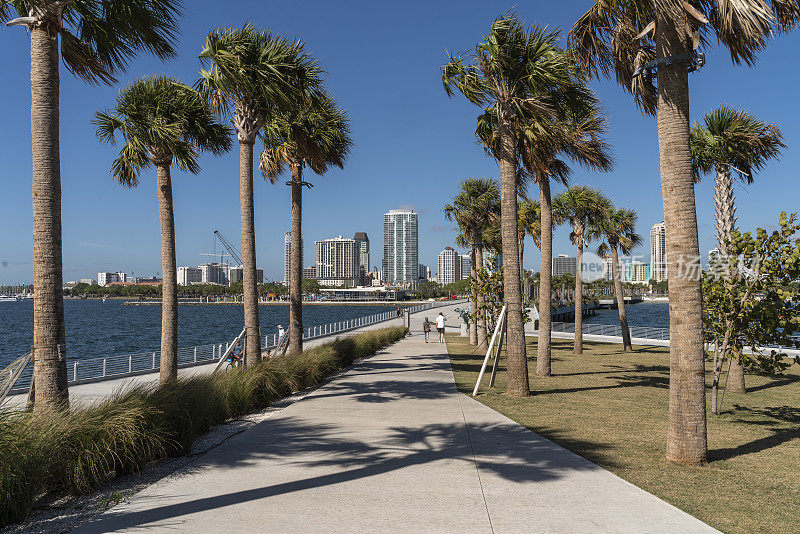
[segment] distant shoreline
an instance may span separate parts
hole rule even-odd
[[[368,305],[379,306],[397,306],[401,307],[422,304],[429,301],[304,301],[303,306],[312,305],[328,306],[335,305],[343,305],[364,306]],[[229,305],[242,306],[244,302],[238,301],[204,302],[190,301],[179,301],[178,305],[213,306],[222,306]],[[122,303],[131,306],[142,305],[149,306],[162,304],[160,300],[154,300],[132,301],[129,300]],[[290,301],[269,301],[267,302],[259,302],[259,306],[288,306]],[[100,299],[91,299],[95,301]]]

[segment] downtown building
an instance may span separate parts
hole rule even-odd
[[[448,246],[437,256],[437,282],[442,285],[446,285],[451,284],[461,279],[462,260],[462,256],[452,248]]]
[[[369,238],[365,232],[357,232],[354,236],[354,240],[356,241],[357,245],[359,260],[359,267],[360,271],[359,276],[359,283],[365,285],[370,274],[370,249]]]
[[[461,267],[460,278],[461,280],[465,279],[469,279],[471,275],[471,254],[466,254],[461,256]]]
[[[199,267],[183,266],[177,268],[177,284],[183,286],[198,284],[202,282],[202,275]]]
[[[99,286],[105,287],[106,286],[115,283],[126,283],[129,281],[126,273],[120,271],[118,272],[98,272],[97,282]]]
[[[419,275],[418,226],[418,214],[411,209],[394,209],[384,215],[384,223],[383,227],[384,235],[383,278],[386,284],[392,286],[411,286],[417,282]]]
[[[288,287],[290,278],[291,243],[291,232],[286,232],[284,238],[284,273],[283,284]],[[304,253],[303,246],[303,239],[301,234],[301,259],[300,263],[303,264]]]
[[[651,273],[651,279],[658,282],[667,280],[666,235],[665,223],[663,221],[654,225],[651,229],[651,262],[652,266]]]
[[[651,275],[651,268],[649,263],[636,261],[632,261],[625,264],[623,271],[623,282],[645,284],[649,282]]]
[[[576,265],[577,259],[564,254],[560,254],[552,259],[552,276],[561,276],[565,274],[570,274],[575,276],[577,271]]]
[[[315,275],[320,284],[326,286],[341,286],[354,287],[358,285],[361,278],[360,253],[361,249],[360,243],[353,239],[340,237],[315,242],[316,254],[316,264]]]

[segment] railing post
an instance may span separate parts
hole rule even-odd
[[[104,377],[106,376],[107,366],[107,358],[103,358],[103,369],[102,376]]]
[[[78,361],[75,361],[73,367],[73,382],[77,383],[78,379]]]
[[[155,370],[156,368],[156,352],[153,352],[152,357],[152,369]]]
[[[128,373],[130,374],[132,371],[132,355],[133,354],[129,355],[129,369]]]
[[[194,363],[197,363],[197,348],[195,345],[194,350]]]

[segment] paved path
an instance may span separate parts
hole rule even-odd
[[[304,532],[404,532],[508,533],[522,532],[715,532],[710,527],[638,488],[528,430],[457,391],[444,345],[424,343],[416,323],[415,334],[356,366],[332,382],[202,456],[188,468],[158,482],[83,527],[79,532]],[[449,323],[456,324],[455,314],[449,313]]]

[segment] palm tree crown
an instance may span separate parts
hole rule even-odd
[[[466,243],[472,243],[474,232],[478,232],[481,236],[489,224],[499,219],[500,205],[500,194],[499,187],[496,181],[490,178],[470,178],[462,181],[459,194],[454,198],[452,204],[445,205],[444,212],[446,220],[456,222],[461,230]]]
[[[558,224],[569,223],[573,229],[570,235],[571,242],[579,247],[583,247],[591,237],[590,227],[600,224],[611,206],[610,201],[597,189],[586,186],[573,186],[553,198],[554,221]]]
[[[714,36],[728,48],[733,62],[751,65],[755,62],[757,53],[766,46],[766,41],[775,31],[784,32],[791,30],[800,20],[800,4],[795,0],[745,0],[734,2],[722,0],[693,0],[689,2],[670,2],[646,0],[634,0],[626,2],[611,2],[607,0],[598,0],[573,26],[568,37],[569,48],[574,57],[590,74],[608,77],[613,70],[618,83],[634,95],[638,106],[646,113],[654,114],[657,102],[654,78],[634,75],[635,70],[657,56],[656,24],[668,21],[682,32],[686,49],[697,49],[699,44],[707,45]]]
[[[315,174],[322,175],[331,167],[343,168],[346,159],[352,145],[348,116],[325,91],[319,90],[296,101],[291,105],[273,110],[270,114],[264,133],[265,149],[260,156],[260,167],[262,174],[273,182],[284,172],[285,166],[295,164],[309,167]]]
[[[125,142],[118,157],[112,165],[112,174],[122,184],[128,187],[136,187],[141,170],[161,161],[174,161],[182,170],[193,173],[199,172],[198,158],[200,150],[220,154],[230,149],[231,142],[229,128],[215,122],[214,114],[200,93],[174,79],[162,76],[156,76],[141,79],[127,86],[119,95],[115,109],[97,112],[93,122],[97,128],[97,135],[102,141],[116,145],[115,133],[120,132]]]
[[[526,235],[530,235],[537,247],[541,247],[541,212],[540,203],[535,200],[520,200],[518,207],[519,232],[522,239]]]
[[[600,220],[590,228],[589,239],[603,239],[597,250],[598,255],[604,256],[610,253],[610,248],[615,247],[624,254],[628,255],[643,242],[642,237],[636,231],[638,216],[634,210],[623,208],[615,209],[612,205]]]
[[[64,64],[72,73],[90,83],[114,83],[115,73],[125,68],[132,57],[139,51],[146,51],[162,59],[175,56],[173,44],[178,34],[178,20],[183,10],[181,0],[149,0],[145,2],[133,2],[126,0],[3,0],[0,4],[0,18],[7,18],[14,9],[20,17],[11,21],[7,25],[23,25],[28,27],[46,28],[50,35],[61,37],[61,54]]]
[[[696,121],[691,132],[691,147],[695,177],[698,182],[702,175],[715,171],[722,166],[735,171],[739,178],[748,183],[753,183],[754,173],[762,169],[768,159],[779,157],[781,148],[786,148],[781,131],[775,124],[767,124],[745,111],[722,105],[717,109],[706,114],[702,123]]]

